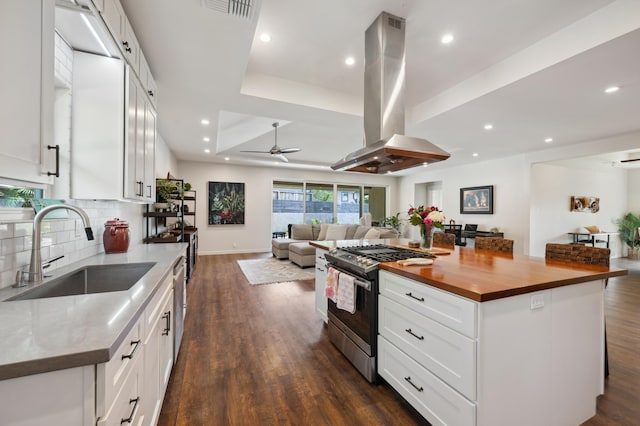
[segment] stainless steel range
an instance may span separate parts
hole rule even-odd
[[[342,274],[350,275],[355,279],[356,289],[356,310],[353,314],[338,308],[332,300],[328,299],[328,331],[330,340],[350,361],[363,376],[371,383],[375,383],[377,375],[376,363],[378,322],[377,318],[378,312],[378,271],[380,263],[415,258],[434,258],[431,254],[385,245],[364,245],[358,246],[342,247],[330,250],[325,256],[329,266],[337,270]]]

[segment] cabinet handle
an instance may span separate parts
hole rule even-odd
[[[125,48],[124,50],[129,53],[133,52],[132,51],[132,50],[129,46],[129,45],[128,41],[123,41],[122,44]]]
[[[170,331],[170,324],[171,312],[169,311],[163,314],[162,318],[166,320],[166,326],[162,333],[162,335],[168,335]]]
[[[411,328],[404,330],[419,340],[424,340],[424,336],[419,336],[412,332]]]
[[[142,340],[134,340],[136,341],[131,341],[130,345],[134,346],[132,350],[129,354],[121,356],[121,360],[128,359],[132,359],[134,354],[136,351],[141,341]]]
[[[60,145],[57,144],[53,146],[48,144],[47,149],[49,150],[54,149],[55,151],[55,172],[47,172],[48,177],[49,176],[54,176],[58,178],[60,176],[59,174],[60,166],[59,162],[60,158]]]
[[[414,296],[411,292],[404,294],[418,301],[423,302],[426,300],[422,297],[418,297]]]
[[[148,199],[149,198],[153,197],[152,196],[152,187],[151,185],[147,185],[147,187],[149,191]]]
[[[134,405],[129,417],[125,419],[121,419],[121,420],[120,424],[129,423],[129,425],[132,421],[134,417],[137,410],[140,397],[136,397],[135,399],[130,399],[129,404],[134,404]]]
[[[423,387],[419,387],[415,385],[412,381],[410,376],[403,378],[417,390],[420,392],[423,392]]]
[[[154,96],[154,92],[152,90],[148,90],[147,93],[150,94],[148,95],[152,97]]]

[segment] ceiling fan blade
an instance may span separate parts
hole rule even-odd
[[[298,148],[284,148],[279,151],[282,153],[291,153],[298,152],[302,149]]]
[[[282,154],[275,154],[274,156],[278,157],[280,160],[286,163],[290,162],[289,161],[287,158],[287,157]]]
[[[253,153],[257,153],[268,154],[272,153],[270,151],[266,151],[248,150],[242,150],[239,152]]]
[[[640,158],[636,158],[634,159],[620,160],[621,163],[625,163],[630,162],[640,161]]]

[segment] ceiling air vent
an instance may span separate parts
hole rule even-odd
[[[256,0],[201,0],[202,6],[224,14],[235,16],[249,20],[251,17],[255,1]]]

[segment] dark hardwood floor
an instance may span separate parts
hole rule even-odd
[[[328,340],[324,324],[315,313],[313,280],[254,286],[249,285],[236,263],[237,259],[267,257],[271,254],[201,256],[187,290],[188,309],[181,352],[173,371],[158,425],[415,425],[428,424],[386,384],[372,386],[365,381]],[[598,414],[585,425],[640,425],[640,364],[637,360],[640,348],[640,262],[629,262],[623,259],[615,265],[634,269],[629,276],[610,280],[606,298],[607,328],[609,343],[610,376],[606,383],[606,394],[598,399]]]

